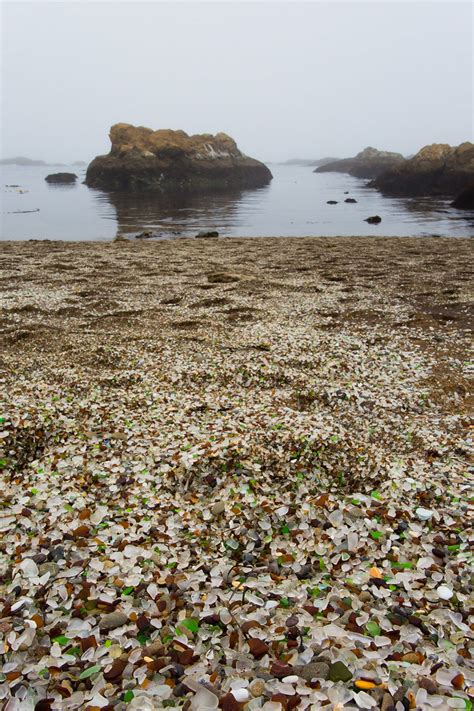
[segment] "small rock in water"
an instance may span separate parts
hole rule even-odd
[[[382,220],[383,219],[379,216],[377,215],[366,218],[367,219],[363,220],[370,224],[379,224]]]
[[[217,230],[201,230],[196,236],[197,239],[218,238],[219,234]]]
[[[45,181],[49,183],[74,183],[77,179],[77,175],[72,173],[63,172],[59,173],[51,174],[45,177]]]
[[[336,682],[340,681],[345,682],[349,681],[353,675],[344,663],[339,660],[331,665],[328,677],[331,681]]]
[[[150,239],[159,236],[158,234],[150,230],[148,230],[141,233],[140,233],[135,236],[136,239]]]
[[[353,198],[346,198],[344,202],[347,203],[357,203],[357,200]]]
[[[333,205],[338,204],[338,201],[333,200],[329,200],[328,199],[327,204]]]

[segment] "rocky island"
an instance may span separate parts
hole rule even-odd
[[[150,128],[138,127],[123,123],[113,125],[110,130],[111,150],[109,154],[96,157],[88,167],[85,181],[88,186],[107,190],[152,189],[214,189],[262,187],[272,180],[272,174],[266,165],[243,154],[238,148],[234,140],[225,133],[190,135],[181,130],[162,129],[154,131]]]
[[[45,181],[52,184],[68,184],[75,183],[77,179],[77,175],[73,173],[64,172],[57,173],[51,174],[45,177]]]
[[[433,144],[425,146],[412,158],[392,167],[372,181],[371,186],[377,188],[385,194],[400,196],[415,196],[426,195],[455,197],[474,182],[474,143],[465,142],[456,147],[445,144]]]
[[[320,165],[313,171],[317,173],[328,172],[337,172],[346,173],[358,178],[375,178],[382,173],[405,162],[404,158],[401,154],[392,152],[378,150],[372,147],[368,147],[358,153],[355,157],[338,160]]]

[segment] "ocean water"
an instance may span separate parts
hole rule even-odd
[[[425,198],[412,199],[388,198],[366,186],[366,181],[335,173],[317,174],[309,167],[268,164],[274,176],[270,185],[263,188],[211,194],[107,193],[83,185],[85,169],[72,166],[59,168],[0,166],[1,213],[0,240],[48,239],[53,240],[111,240],[118,234],[133,235],[150,229],[165,238],[195,235],[201,229],[217,229],[222,236],[356,236],[372,235],[403,236],[474,236],[474,213],[451,209],[448,200]],[[46,175],[60,170],[77,173],[78,181],[73,186],[53,186],[44,181]],[[383,221],[378,225],[369,225],[363,220],[372,215],[380,215]],[[358,203],[348,204],[343,201],[348,197],[354,197]],[[326,200],[338,200],[338,205],[328,205]]]

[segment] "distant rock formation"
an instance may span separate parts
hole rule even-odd
[[[385,151],[380,151],[372,147],[368,147],[352,158],[348,158],[339,160],[319,166],[314,172],[318,173],[325,172],[336,172],[347,173],[355,177],[362,178],[375,178],[382,173],[393,167],[404,163],[405,159],[401,154]]]
[[[411,159],[378,176],[370,185],[389,195],[404,196],[436,195],[443,196],[455,196],[469,186],[474,180],[474,143],[466,142],[456,147],[452,147],[447,144],[433,144],[424,147]]]
[[[0,159],[0,165],[6,165],[29,166],[46,166],[47,164],[46,162],[39,160],[34,160],[26,157],[19,156],[11,158]]]
[[[111,150],[108,155],[96,157],[88,166],[85,181],[88,186],[111,190],[120,190],[152,188],[165,189],[213,189],[258,187],[268,184],[273,177],[266,165],[241,153],[234,140],[224,133],[195,135],[191,136],[180,130],[175,131],[167,129],[157,130],[120,123],[110,129]]]
[[[66,184],[74,183],[77,179],[77,175],[73,173],[63,172],[52,174],[45,177],[45,179],[48,183],[63,184],[68,183]]]
[[[454,207],[458,209],[469,210],[474,210],[474,181],[464,190],[459,194],[451,204]]]

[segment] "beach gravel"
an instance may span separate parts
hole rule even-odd
[[[8,711],[51,709],[283,709],[472,709],[472,480],[469,469],[472,312],[471,241],[462,238],[371,238],[224,239],[90,243],[44,242],[1,242],[0,575],[0,704]]]

